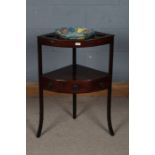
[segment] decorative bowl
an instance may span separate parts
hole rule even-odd
[[[94,30],[82,27],[72,27],[66,28],[68,27],[61,27],[63,28],[56,29],[55,34],[59,36],[61,38],[74,40],[78,40],[89,39],[93,37],[94,37],[95,33],[95,32]]]

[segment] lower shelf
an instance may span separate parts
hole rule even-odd
[[[83,93],[94,92],[96,91],[105,89],[109,87],[111,79],[108,73],[107,73],[90,68],[84,66],[78,65],[75,66],[71,65],[70,66],[64,67],[54,71],[44,74],[43,75],[41,79],[41,81],[43,89],[63,93]]]

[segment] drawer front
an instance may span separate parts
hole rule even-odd
[[[101,79],[93,81],[71,81],[73,80],[69,81],[59,81],[51,80],[44,78],[42,80],[42,85],[45,90],[47,90],[63,93],[85,93],[92,92],[105,89],[108,88],[109,84],[110,84],[110,80],[108,79]]]
[[[48,90],[57,92],[61,92],[62,91],[63,93],[64,88],[64,84],[62,82],[54,81],[56,80],[51,80],[44,78],[43,78],[41,82],[42,82],[42,85],[45,90]]]

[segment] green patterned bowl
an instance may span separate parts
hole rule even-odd
[[[59,36],[61,38],[75,40],[80,40],[89,39],[93,37],[94,37],[95,33],[95,32],[94,30],[81,27],[72,27],[66,28],[68,27],[61,27],[63,28],[56,29],[55,34]]]

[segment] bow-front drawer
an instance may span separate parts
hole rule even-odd
[[[108,78],[101,79],[93,81],[89,80],[82,81],[78,80],[62,81],[51,80],[44,78],[43,77],[42,84],[42,85],[45,90],[56,91],[54,92],[71,93],[84,93],[93,92],[98,90],[102,90],[108,88],[108,87],[110,83],[108,79]]]

